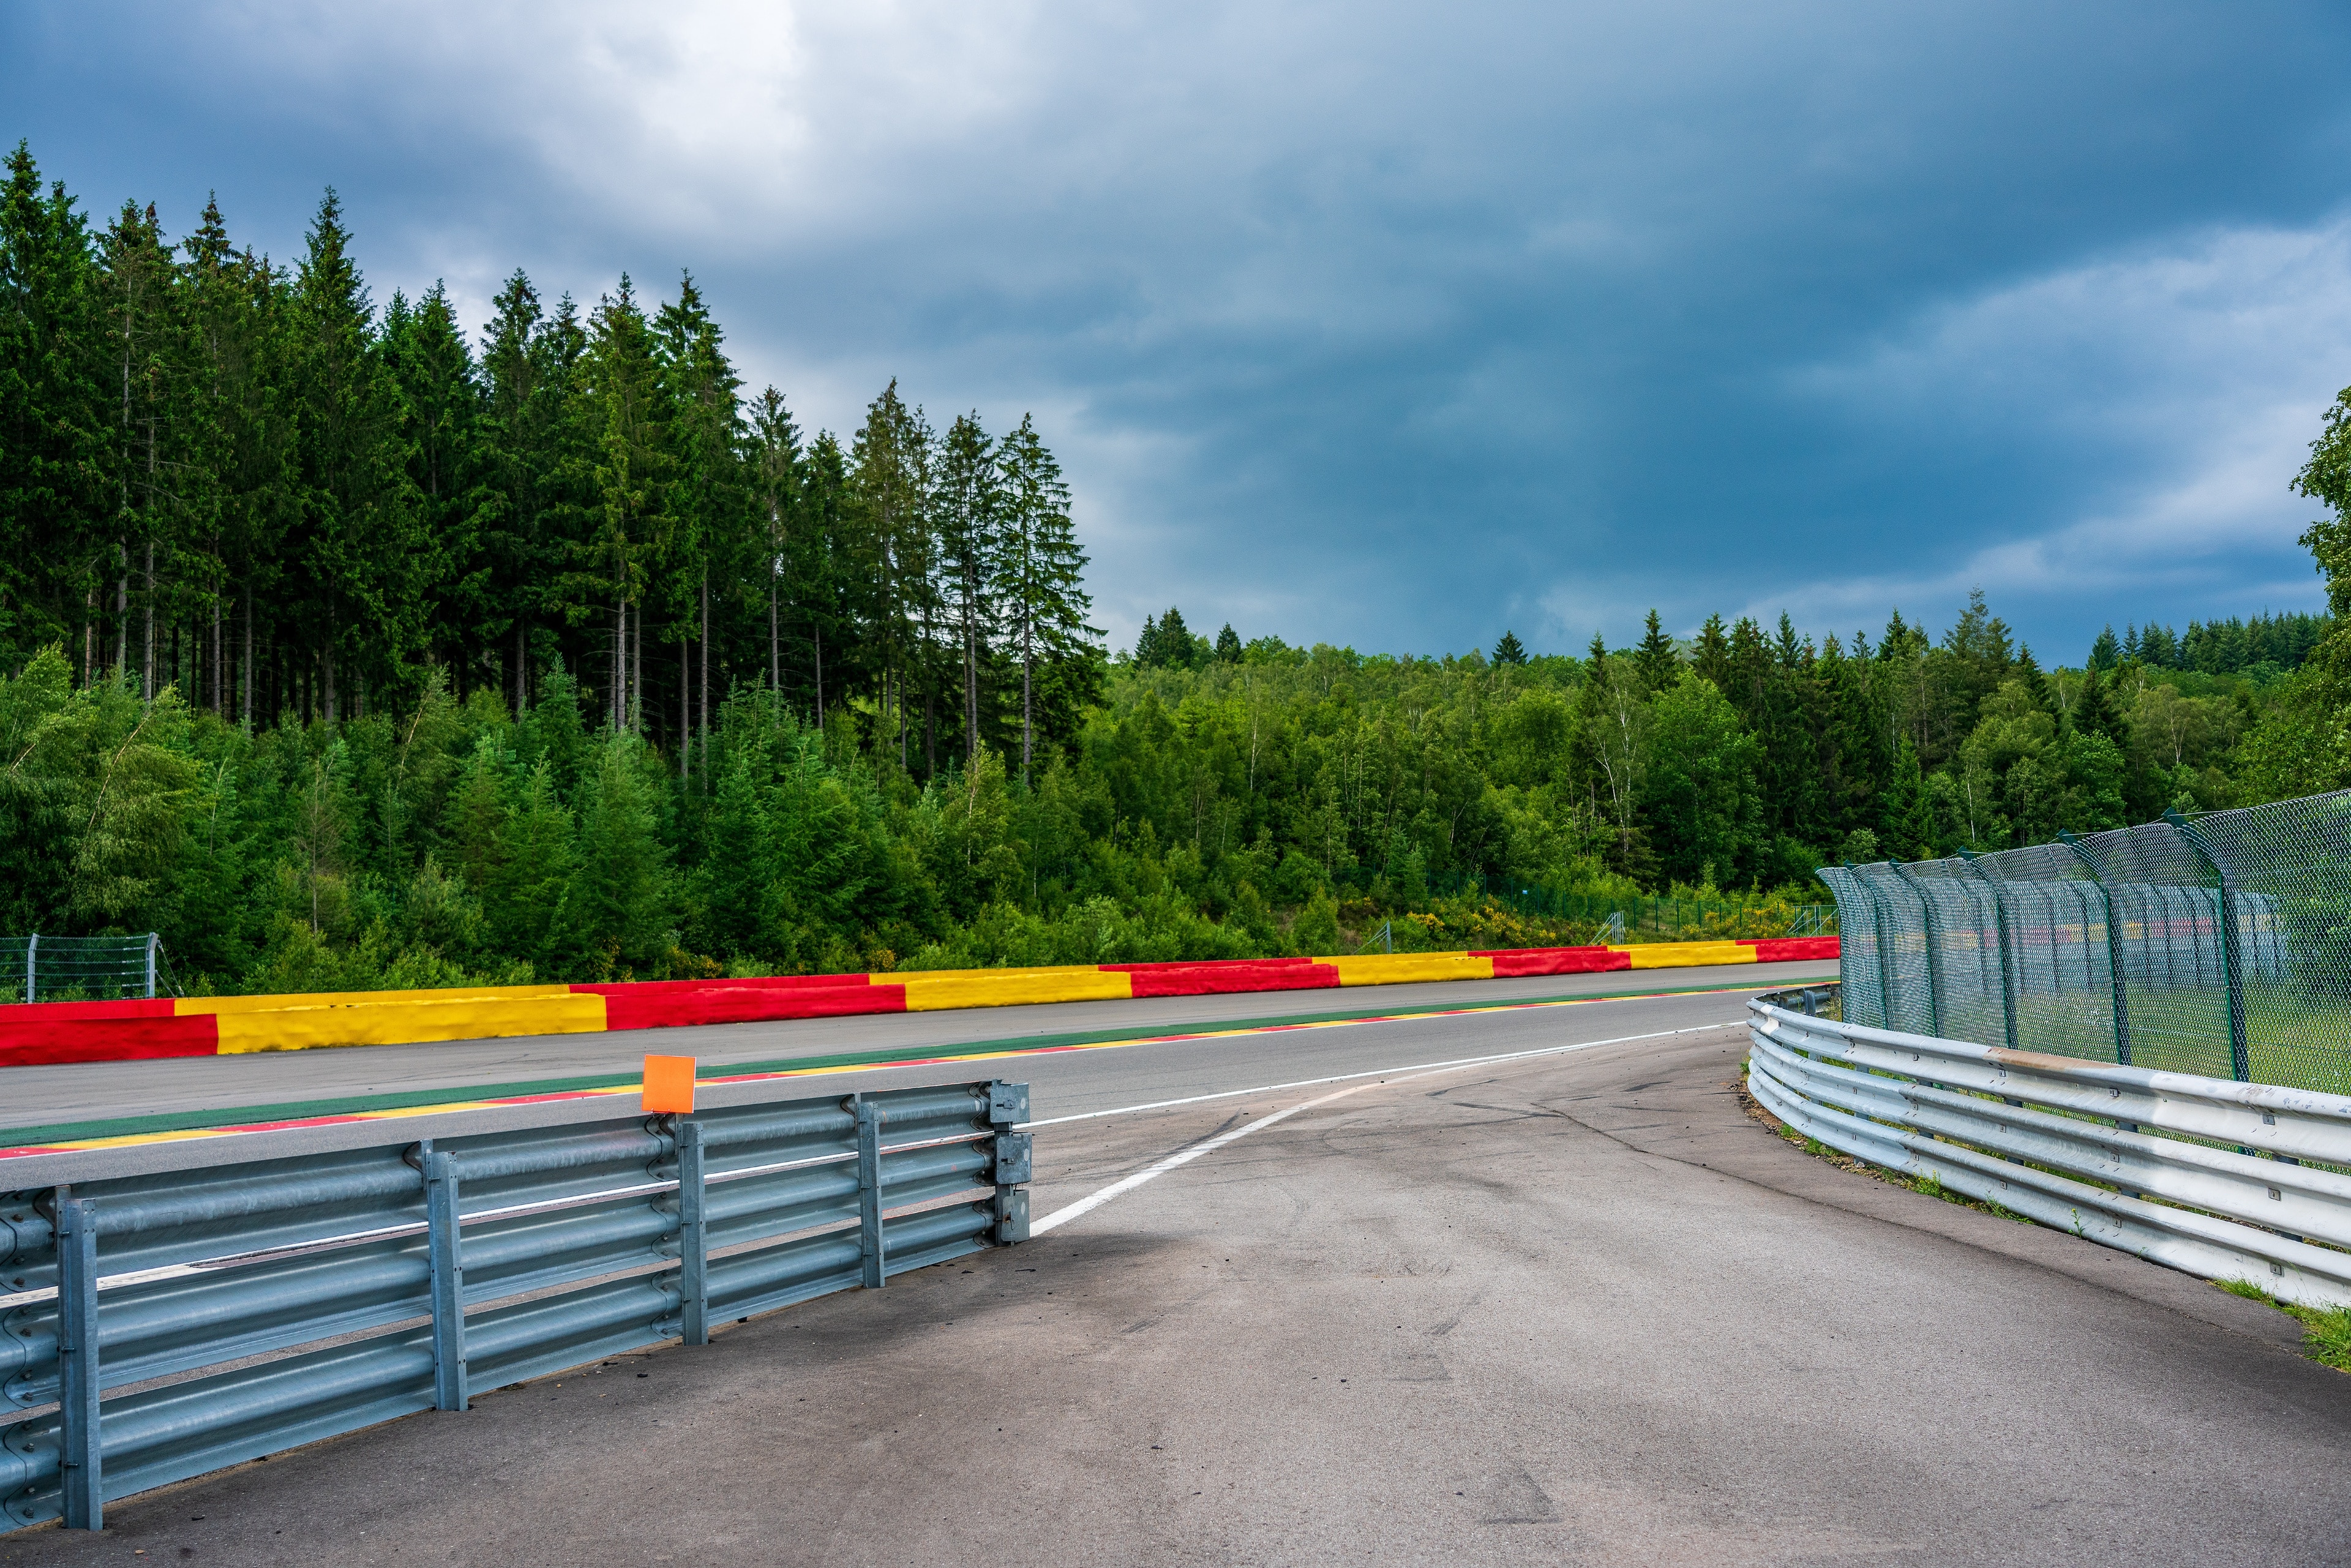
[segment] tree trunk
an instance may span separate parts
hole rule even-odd
[[[330,638],[323,647],[321,655],[324,698],[324,715],[326,723],[330,727],[336,724],[338,716],[334,642]]]
[[[1024,613],[1022,626],[1022,773],[1024,785],[1029,782],[1032,754],[1032,621]]]
[[[703,759],[706,775],[710,728],[709,706],[710,602],[707,567],[703,571],[700,662],[699,673],[701,694],[698,725],[699,742],[703,749]]]
[[[632,619],[631,636],[632,668],[629,690],[632,697],[631,729],[641,734],[644,722],[643,704],[643,626],[644,617],[643,607],[638,606]]]
[[[154,602],[155,583],[153,542],[152,538],[146,542],[143,574],[144,598],[142,622],[142,701],[152,702],[155,694],[157,669],[157,654]]]
[[[623,727],[625,720],[626,599],[616,596],[614,613],[611,679],[607,705],[609,724],[616,734]]]
[[[244,651],[241,672],[242,727],[249,736],[252,729],[255,690],[255,644],[252,596],[249,588],[243,603],[245,626]]]
[[[815,623],[814,631],[816,719],[818,727],[821,732],[825,723],[822,665],[821,626],[820,621]]]
[[[128,562],[126,547],[118,541],[118,579],[116,602],[117,644],[113,668],[118,678],[127,678],[128,634]]]
[[[780,672],[778,597],[778,575],[771,559],[770,572],[770,689],[780,695]]]
[[[681,782],[690,781],[692,777],[692,737],[691,730],[692,697],[691,684],[692,667],[688,640],[681,636],[680,648],[681,702],[679,716],[679,750]]]
[[[513,682],[515,694],[513,712],[518,721],[528,705],[528,628],[518,616],[516,627],[516,642]]]

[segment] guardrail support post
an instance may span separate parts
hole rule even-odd
[[[861,1094],[853,1099],[857,1140],[857,1169],[860,1202],[860,1234],[863,1287],[871,1289],[882,1288],[885,1278],[885,1267],[880,1139],[883,1119],[879,1107]]]
[[[60,1186],[55,1206],[55,1232],[58,1263],[58,1347],[61,1364],[61,1465],[64,1528],[96,1531],[103,1529],[103,1488],[101,1457],[96,1237],[94,1218],[88,1201],[70,1197],[70,1187]]]
[[[676,1123],[680,1213],[681,1282],[683,1300],[683,1342],[698,1346],[709,1343],[708,1315],[705,1149],[703,1125],[690,1118],[679,1118]]]
[[[37,956],[39,939],[37,933],[27,937],[25,977],[25,999],[28,1004],[37,1000]]]
[[[434,1375],[435,1408],[460,1412],[469,1406],[465,1361],[458,1179],[453,1155],[426,1149],[422,1166],[425,1176]]]
[[[1029,1196],[1022,1185],[1032,1179],[1033,1135],[1012,1128],[1029,1120],[1029,1085],[996,1081],[990,1084],[989,1121],[998,1129],[993,1143],[993,1179],[995,1184],[996,1244],[1010,1245],[1028,1240],[1029,1234]]]
[[[145,981],[145,997],[150,999],[153,998],[156,993],[157,964],[157,951],[160,942],[160,935],[151,932],[147,936],[144,952]]]
[[[2246,1020],[2242,997],[2234,891],[2231,879],[2204,838],[2176,809],[2167,809],[2164,818],[2213,870],[2218,886],[2220,951],[2231,1056],[2232,1075],[2239,1082],[2251,1081]]]

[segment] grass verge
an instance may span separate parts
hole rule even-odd
[[[2304,1328],[2304,1353],[2308,1357],[2340,1371],[2351,1372],[2351,1308],[2317,1309],[2279,1299],[2251,1280],[2214,1281],[2219,1289],[2245,1299],[2263,1302],[2300,1321]]]

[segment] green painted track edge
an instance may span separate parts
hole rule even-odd
[[[1506,1008],[1734,991],[1749,988],[1717,984],[1552,997],[1524,997],[1384,1009],[1374,1008],[1248,1019],[1209,1020],[1143,1033],[1126,1029],[1040,1036],[1012,1036],[910,1051],[905,1048],[707,1066],[701,1072],[705,1082],[764,1073],[905,1063],[923,1064],[1005,1053],[1313,1024],[1442,1015],[1489,1007]],[[623,1072],[224,1108],[172,1112],[104,1121],[0,1127],[0,1141],[14,1146],[167,1133],[490,1100],[503,1100],[625,1086],[639,1082],[640,1072]]]

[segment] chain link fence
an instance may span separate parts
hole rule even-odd
[[[16,1002],[114,999],[179,994],[159,936],[152,934],[132,936],[72,937],[42,935],[0,939],[0,1001]]]
[[[1838,900],[1844,1018],[1853,1022],[1991,1045],[2223,1078],[2351,1094],[2351,790],[2079,836],[2061,835],[2059,843],[1920,862],[1824,868],[1821,874]]]

